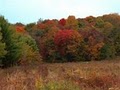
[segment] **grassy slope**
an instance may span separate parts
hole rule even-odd
[[[52,64],[45,64],[26,66],[22,66],[14,67],[7,69],[3,69],[5,70],[0,69],[0,90],[120,90],[120,58],[115,59],[117,60],[95,61],[88,62],[70,63],[65,63],[61,64],[56,63]]]

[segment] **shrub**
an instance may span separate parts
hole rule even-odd
[[[64,81],[60,82],[59,80],[59,82],[55,81],[56,82],[51,81],[46,84],[43,84],[43,82],[37,82],[36,89],[39,90],[80,90],[80,87],[69,81]]]

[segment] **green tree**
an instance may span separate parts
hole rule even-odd
[[[2,66],[2,61],[3,57],[7,54],[7,51],[5,49],[6,45],[5,47],[5,43],[2,42],[2,38],[1,27],[0,28],[0,66]]]
[[[9,22],[8,24],[7,20],[5,20],[3,16],[0,16],[0,22],[1,32],[3,37],[2,41],[6,44],[5,51],[6,49],[7,53],[3,59],[2,58],[2,63],[4,67],[12,66],[12,65],[16,64],[17,61],[20,55],[20,50],[19,52],[20,48],[20,47],[17,43],[16,36],[14,30],[11,30],[14,28],[11,28]]]
[[[116,52],[116,55],[119,56],[120,56],[120,29],[119,28],[115,28],[115,30],[114,28],[109,36],[111,40],[113,40]]]

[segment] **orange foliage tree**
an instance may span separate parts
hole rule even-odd
[[[74,17],[76,16],[69,16],[66,20],[66,29],[77,30],[78,30],[79,26],[78,25],[78,20]]]
[[[20,33],[25,33],[25,31],[24,26],[14,26],[16,27],[16,31]]]
[[[84,47],[86,48],[84,48],[86,56],[86,59],[91,60],[98,60],[99,58],[100,50],[104,45],[104,36],[99,32],[95,30],[90,30],[88,31],[80,31],[80,32],[84,38]]]

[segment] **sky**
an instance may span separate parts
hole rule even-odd
[[[44,21],[44,19],[57,19],[66,18],[70,15],[74,15],[77,18],[83,18],[89,16],[101,16],[105,14],[113,13],[117,13],[120,14],[120,0],[0,0],[0,15],[3,15],[10,23],[14,23],[19,22],[26,24],[28,23],[37,22],[41,17]]]

